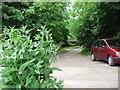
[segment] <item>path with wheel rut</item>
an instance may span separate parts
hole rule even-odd
[[[81,49],[79,48],[75,49],[70,49],[68,52],[60,54],[59,57],[58,61],[57,61],[53,63],[52,64],[53,67],[58,67],[64,71],[54,71],[53,74],[54,77],[61,79],[64,81],[64,88],[118,88],[118,66],[109,66],[106,62],[100,61],[91,61],[91,57],[89,56],[85,56],[81,54]]]

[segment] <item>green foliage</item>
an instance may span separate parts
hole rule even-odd
[[[116,38],[120,38],[120,32],[114,37]]]
[[[87,56],[91,55],[90,49],[88,48],[83,48],[81,52],[83,54]]]
[[[27,27],[23,27],[19,29],[5,27],[3,30],[4,34],[0,34],[5,38],[2,38],[0,48],[0,64],[5,68],[2,72],[2,82],[4,83],[5,87],[10,88],[57,88],[61,88],[63,87],[62,82],[61,80],[58,80],[51,75],[54,70],[56,70],[61,71],[61,70],[55,67],[51,67],[51,63],[55,61],[56,59],[57,48],[53,43],[52,37],[49,30],[45,29],[45,27],[41,27],[41,29],[37,29],[38,34],[35,34],[34,39],[34,40],[31,39],[29,34],[31,30],[28,30]]]
[[[5,26],[11,26],[11,27],[15,26],[16,28],[20,28],[23,24],[23,23],[25,20],[25,14],[24,14],[26,9],[29,8],[30,4],[31,3],[27,3],[21,2],[22,3],[18,2],[11,2],[13,3],[8,2],[4,2],[3,4],[2,2],[2,25]]]
[[[70,46],[68,47],[59,48],[58,50],[58,54],[66,53],[69,52],[74,49],[80,48],[80,46]]]
[[[31,36],[32,36],[37,33],[36,29],[40,28],[42,24],[42,26],[46,25],[46,29],[47,27],[51,31],[53,39],[56,43],[67,43],[67,36],[69,31],[68,30],[66,26],[67,26],[67,19],[69,18],[68,13],[66,8],[68,5],[67,3],[57,2],[38,2],[40,3],[34,2],[24,2],[26,3],[20,2],[12,2],[10,3],[6,2],[4,3],[3,4],[3,26],[9,26],[14,27],[12,26],[18,27],[22,27],[20,26],[25,25],[29,26],[26,28],[30,29],[34,29],[31,32]]]
[[[100,38],[111,38],[117,35],[120,31],[120,21],[119,23],[120,19],[119,20],[120,12],[120,2],[116,3],[118,2],[111,3],[113,2],[108,2],[110,3],[102,3],[98,4],[98,10],[99,24],[99,34],[98,34]]]
[[[68,52],[69,51],[64,48],[59,48],[58,51],[59,55],[60,54]]]
[[[82,47],[90,48],[92,43],[93,43],[93,41],[98,39],[101,38],[111,38],[115,37],[119,38],[120,26],[119,20],[120,12],[120,3],[113,2],[115,3],[109,2],[98,3],[94,2],[75,2],[73,5],[72,15],[71,22],[74,22],[71,25],[71,30],[74,30],[75,34],[76,37],[79,44],[82,45],[84,46]]]
[[[73,30],[74,28],[75,32],[75,35],[79,44],[82,45],[84,46],[82,47],[90,47],[92,42],[94,41],[97,36],[97,33],[95,31],[97,26],[96,26],[97,24],[96,19],[97,21],[96,8],[96,4],[92,2],[87,3],[87,2],[82,3],[78,2],[76,2],[75,4],[74,2],[73,8],[73,12],[74,10],[75,14],[76,15],[72,16],[72,22],[74,22],[74,23],[71,28]]]
[[[40,26],[41,25],[46,25],[47,28],[51,30],[52,35],[55,42],[60,43],[60,42],[62,43],[66,43],[67,41],[68,30],[66,26],[67,24],[68,14],[66,9],[67,3],[57,2],[49,3],[51,2],[45,2],[43,3],[34,3],[32,7],[30,8],[27,10],[31,11],[31,8],[32,8],[34,12],[32,15],[31,13],[31,17],[29,17],[30,14],[28,12],[28,18],[32,18],[33,21],[30,22],[32,23],[28,25],[30,25],[33,24],[33,27],[37,27],[36,28]],[[36,16],[37,18],[37,20],[33,18],[35,18]],[[27,18],[28,22],[30,21]],[[34,24],[33,23],[34,21]]]

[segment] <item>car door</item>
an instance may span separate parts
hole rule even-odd
[[[94,45],[94,48],[93,53],[96,58],[99,59],[99,48],[100,40],[97,40]]]
[[[101,40],[100,42],[99,53],[99,59],[104,60],[106,60],[107,54],[107,46],[105,42],[106,41]]]

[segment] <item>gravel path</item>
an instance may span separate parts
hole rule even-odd
[[[85,56],[81,54],[81,49],[79,48],[75,49],[73,49],[68,52],[64,53],[60,55],[59,56],[59,60],[52,64],[52,66],[57,67],[58,67],[64,71],[58,72],[60,71],[54,71],[53,76],[63,80],[64,82],[64,88],[118,88],[118,66],[109,66],[106,62],[100,61],[91,61],[90,56]]]

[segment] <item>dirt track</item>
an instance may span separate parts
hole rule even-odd
[[[112,67],[107,64],[106,62],[100,61],[91,61],[90,56],[86,56],[82,55],[80,51],[82,50],[78,48],[79,49],[71,49],[69,52],[61,54],[60,56],[59,54],[59,60],[56,62],[52,64],[52,66],[57,67],[58,67],[64,71],[58,72],[60,71],[54,71],[53,76],[58,78],[64,80],[64,88],[118,88],[118,66],[112,66]]]

